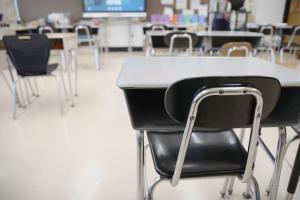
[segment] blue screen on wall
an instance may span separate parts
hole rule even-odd
[[[145,12],[145,0],[83,0],[84,13],[85,12]]]

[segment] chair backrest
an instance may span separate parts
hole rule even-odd
[[[52,27],[48,26],[40,26],[38,29],[39,34],[54,33],[54,31]]]
[[[49,40],[45,35],[35,34],[32,35],[25,35],[19,36],[15,35],[9,36],[4,36],[3,41],[9,57],[16,69],[18,74],[22,76],[47,75],[47,67],[50,53],[51,45]]]
[[[292,35],[288,43],[287,47],[290,48],[292,45],[295,39],[296,35],[298,35],[300,32],[300,26],[296,26],[293,31]]]
[[[176,31],[168,33],[166,36],[165,35],[164,41],[167,46],[169,46],[169,53],[170,57],[173,53],[175,48],[176,49],[184,49],[188,50],[188,55],[192,55],[194,46],[195,47],[200,46],[200,40],[197,34],[189,32],[180,31]]]
[[[239,85],[256,88],[258,90],[263,94],[264,106],[263,108],[262,119],[269,115],[275,106],[279,97],[281,86],[277,79],[264,77],[209,77],[205,78],[194,78],[182,80],[175,83],[168,88],[165,95],[165,106],[167,112],[171,118],[180,123],[185,124],[189,115],[190,107],[195,96],[201,91],[210,87],[225,87]],[[213,96],[215,97],[210,97],[203,101],[199,106],[199,112],[196,120],[195,121],[195,126],[206,129],[213,128],[211,129],[236,128],[249,127],[252,122],[253,107],[254,105],[253,97],[249,96]]]
[[[274,34],[274,27],[271,25],[265,25],[260,27],[260,32],[264,34],[265,35],[273,36]]]
[[[183,165],[194,126],[211,129],[229,129],[246,127],[251,126],[251,133],[249,143],[247,160],[245,164],[245,170],[242,175],[242,182],[248,182],[252,175],[256,155],[260,124],[261,119],[265,118],[273,109],[277,103],[280,94],[281,86],[277,79],[264,77],[210,77],[206,78],[196,78],[186,79],[175,83],[168,88],[165,95],[165,106],[167,111],[171,118],[181,123],[185,123],[185,129],[183,133],[182,139],[174,172],[171,183],[174,187],[177,185],[181,176]]]
[[[90,47],[92,46],[91,29],[91,27],[87,25],[79,24],[80,25],[75,25],[74,27],[74,31],[79,37],[78,43],[80,43],[84,41],[87,41],[88,42]],[[86,37],[83,39],[81,39],[82,36]]]
[[[221,56],[226,56],[239,57],[243,57],[248,56],[252,49],[252,47],[251,43],[247,42],[230,42],[225,44],[221,47],[220,52]]]

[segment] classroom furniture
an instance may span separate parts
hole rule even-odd
[[[282,47],[280,50],[280,62],[284,62],[284,51],[287,50],[291,53],[293,53],[295,55],[298,50],[300,50],[300,44],[295,41],[296,37],[296,36],[300,34],[300,26],[296,26],[298,27],[295,27],[291,36],[286,47]]]
[[[157,131],[167,130],[169,131],[184,130],[184,126],[170,118],[165,109],[164,102],[164,98],[166,90],[171,84],[179,80],[196,77],[213,77],[258,76],[274,77],[279,80],[282,86],[281,93],[277,104],[273,111],[266,118],[261,121],[261,127],[278,127],[279,137],[275,162],[275,168],[272,181],[271,193],[270,200],[276,200],[282,165],[284,152],[284,147],[286,140],[286,126],[291,126],[299,124],[300,112],[299,102],[300,100],[300,74],[298,71],[282,67],[276,64],[262,59],[250,57],[175,57],[131,57],[126,59],[118,78],[117,82],[117,86],[123,90],[126,100],[131,120],[132,127],[136,130],[137,138],[137,172],[138,180],[137,185],[138,197],[137,199],[141,200],[146,196],[143,189],[145,184],[144,173],[144,134],[146,130]]]
[[[13,64],[16,70],[18,77],[14,80],[13,87],[13,118],[16,119],[16,106],[17,102],[16,95],[16,87],[18,83],[24,79],[32,77],[36,77],[49,76],[54,77],[56,81],[59,100],[60,111],[63,116],[64,111],[62,91],[62,87],[61,83],[64,83],[62,71],[60,74],[61,80],[57,79],[59,78],[52,73],[58,69],[58,64],[48,64],[50,53],[51,45],[49,39],[44,35],[36,35],[18,36],[4,36],[3,41],[9,57]],[[67,93],[64,85],[65,92]]]
[[[248,42],[252,44],[253,48],[255,48],[258,46],[263,35],[262,33],[247,32],[241,31],[204,31],[202,32],[196,32],[194,33],[198,35],[200,41],[204,40],[203,41],[203,44],[204,48],[208,51],[211,49],[218,49],[222,47],[222,45],[223,45],[229,42]],[[153,53],[155,56],[155,49],[165,48],[169,48],[168,47],[164,42],[164,37],[171,31],[149,31],[148,30],[147,35],[149,38],[149,47],[148,51]]]
[[[38,32],[39,34],[54,33],[54,31],[52,27],[50,26],[41,26],[38,28]]]
[[[220,52],[221,56],[225,56],[238,57],[250,56],[250,52],[252,51],[252,45],[248,42],[230,42],[225,44],[221,47]]]
[[[176,82],[167,88],[164,99],[166,111],[171,118],[185,126],[184,131],[147,131],[148,139],[155,167],[159,176],[153,184],[148,187],[147,199],[153,199],[153,192],[158,183],[164,180],[170,180],[172,186],[176,186],[181,179],[211,177],[238,176],[244,184],[252,182],[255,188],[256,199],[260,199],[259,185],[253,175],[253,166],[255,162],[260,122],[261,118],[266,117],[276,105],[281,88],[280,83],[275,79],[260,77],[234,77],[229,78],[219,77],[210,77],[208,78],[196,78],[186,79]],[[250,144],[247,152],[232,129],[252,125]],[[208,131],[195,131],[196,127],[205,129]],[[272,88],[273,93],[265,92]],[[237,104],[237,102],[245,102],[241,104]],[[214,117],[218,114],[218,118]]]
[[[201,47],[202,41],[200,41],[198,36],[194,33],[188,32],[183,32],[175,31],[167,34],[164,39],[166,45],[169,46],[169,56],[173,56],[182,53],[182,55],[192,56],[193,54],[193,49]]]
[[[93,30],[93,29],[91,26],[80,24],[73,26],[74,31],[78,36],[78,45],[79,45],[85,42],[88,42],[90,48],[93,49],[95,58],[96,69],[99,70],[103,64],[103,60],[102,59],[100,60],[100,55],[102,55],[103,53],[103,49],[101,45],[101,41],[99,36],[98,35],[98,28],[97,30]]]
[[[264,36],[261,41],[261,42],[257,48],[256,48],[254,53],[255,55],[259,52],[263,52],[268,53],[268,58],[269,56],[270,61],[275,62],[275,52],[273,44],[274,40],[274,27],[271,25],[265,25],[260,28],[260,34],[261,32]]]

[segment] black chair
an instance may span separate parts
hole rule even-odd
[[[184,50],[184,52],[191,56],[193,53],[193,49],[196,48],[200,48],[202,41],[195,33],[180,31],[175,31],[169,33],[165,36],[164,41],[167,46],[169,46],[169,56],[175,55],[174,54],[174,50]]]
[[[63,100],[61,92],[61,82],[55,75],[51,74],[58,69],[59,64],[48,64],[51,46],[50,42],[45,35],[33,34],[35,35],[25,35],[19,36],[15,35],[3,37],[4,44],[8,55],[11,61],[15,67],[18,77],[14,82],[13,87],[13,118],[16,119],[16,87],[17,83],[23,79],[32,77],[45,76],[51,76],[55,78],[57,85],[61,115],[64,111],[63,106]],[[62,72],[60,73],[63,85],[64,86],[64,82]],[[64,87],[65,91],[67,89]]]
[[[258,183],[252,174],[256,157],[257,145],[259,134],[260,120],[268,116],[275,106],[280,95],[281,85],[277,79],[264,77],[210,77],[206,78],[194,78],[182,80],[171,85],[167,90],[165,94],[165,108],[170,117],[179,124],[185,124],[185,131],[147,131],[148,140],[155,168],[159,175],[147,190],[147,199],[152,199],[154,190],[159,183],[164,180],[170,180],[172,186],[176,186],[180,179],[208,177],[216,177],[237,176],[242,182],[247,183],[252,182],[255,188],[256,199],[260,199],[260,195]],[[252,127],[248,151],[246,151],[233,130],[233,128],[243,128],[246,127]]]

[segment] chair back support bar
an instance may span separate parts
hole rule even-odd
[[[151,30],[161,30],[161,31],[169,29],[164,25],[158,25],[160,24],[156,25],[152,25],[151,27]]]
[[[186,49],[188,50],[188,54],[191,55],[194,47],[197,47],[201,42],[199,38],[195,33],[179,31],[175,31],[167,34],[164,39],[166,45],[169,46],[169,55],[172,55],[175,48],[176,49]]]
[[[225,44],[221,47],[220,52],[221,56],[225,56],[240,57],[250,56],[250,52],[252,49],[252,47],[251,43],[247,42],[230,42]]]
[[[54,33],[54,31],[52,27],[48,26],[42,26],[38,28],[38,30],[39,34],[52,33]]]
[[[229,57],[234,55],[234,53],[239,53],[238,55],[239,56],[242,56],[242,55],[240,55],[240,53],[245,53],[243,55],[244,56],[249,56],[249,49],[245,46],[241,46],[239,47],[233,47],[228,50],[228,52],[227,56],[229,56]]]
[[[79,36],[86,36],[87,40],[87,43],[88,41],[90,48],[92,45],[92,38],[90,33],[90,29],[91,29],[89,26],[80,24],[81,25],[75,25],[74,28],[75,33]],[[79,39],[79,43],[81,42]]]

